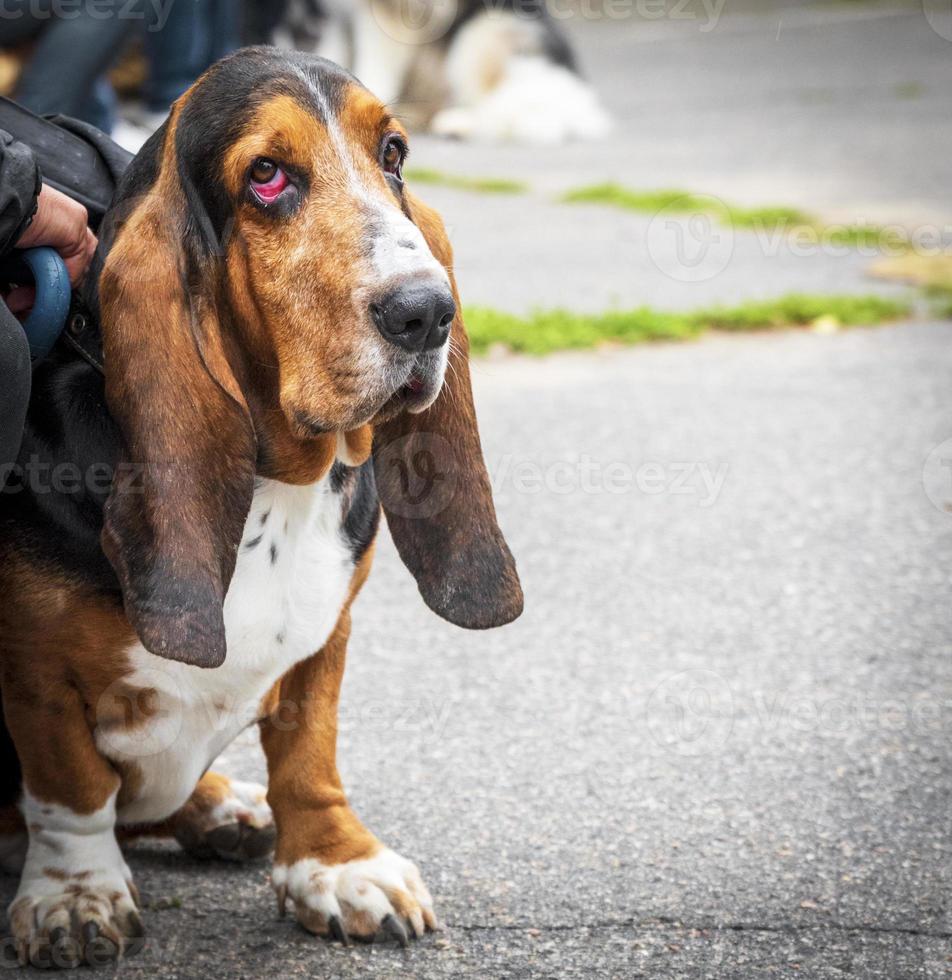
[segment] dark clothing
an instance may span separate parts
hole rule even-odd
[[[0,256],[9,252],[28,226],[35,212],[41,184],[40,171],[31,149],[0,129]]]
[[[31,386],[31,362],[28,342],[21,325],[0,301],[0,486],[4,482],[10,465],[15,461],[20,445]],[[41,182],[38,166],[30,149],[0,129],[0,256],[10,251],[23,233],[34,215]]]
[[[31,387],[31,365],[29,345],[25,334],[19,322],[0,301],[0,487],[4,483],[9,473],[9,468],[16,460],[21,442]]]
[[[143,24],[145,15],[140,0],[96,0],[95,4],[84,2],[70,6],[69,14],[60,16],[59,6],[50,0],[2,0],[4,13],[0,21],[0,46],[15,45],[32,39],[37,42],[18,82],[15,99],[39,115],[62,113],[82,118],[106,130],[111,128],[113,95],[102,77],[120,52],[126,39]]]
[[[176,99],[184,93],[211,64],[237,49],[241,43],[241,3],[237,0],[184,0],[173,4],[167,13],[167,19],[161,30],[147,29],[145,38],[150,68],[144,92],[144,100],[148,111],[166,113]]]

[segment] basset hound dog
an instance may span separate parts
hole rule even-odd
[[[387,934],[402,942],[438,925],[432,899],[415,865],[378,841],[349,808],[335,764],[336,714],[354,598],[369,573],[381,507],[400,555],[432,611],[462,627],[480,629],[508,623],[522,612],[522,594],[514,563],[496,521],[476,423],[452,255],[441,220],[403,185],[407,133],[387,109],[345,70],[314,56],[249,47],[213,66],[181,99],[123,176],[104,228],[86,303],[102,344],[62,343],[37,369],[21,459],[0,497],[0,863],[22,876],[8,915],[14,951],[23,963],[68,967],[121,955],[143,941],[136,889],[119,844],[125,836],[145,832],[173,835],[189,852],[235,859],[274,853],[272,879],[282,912],[289,901],[306,930],[345,942]],[[208,767],[240,731],[257,723],[268,767],[268,790],[217,775]]]

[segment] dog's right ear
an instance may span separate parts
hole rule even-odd
[[[155,154],[148,187],[122,186],[114,208],[123,216],[103,265],[99,286],[107,401],[122,434],[123,450],[104,515],[103,547],[120,580],[126,614],[147,650],[159,656],[207,668],[222,664],[226,653],[223,606],[253,493],[257,446],[248,408],[229,363],[214,300],[217,259],[188,248],[201,217],[190,213],[192,193],[186,196],[176,162],[173,120],[146,151]]]

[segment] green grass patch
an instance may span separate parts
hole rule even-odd
[[[924,94],[925,88],[920,82],[905,82],[897,84],[894,88],[896,96],[901,99],[915,99],[919,98]]]
[[[781,225],[785,228],[814,227],[814,222],[811,217],[798,209],[781,206],[773,206],[753,208],[743,208],[731,205],[712,211],[713,216],[717,216],[730,221],[736,227],[759,229]]]
[[[758,331],[808,326],[821,321],[842,326],[873,325],[908,315],[911,308],[908,302],[875,296],[820,296],[790,294],[774,300],[752,301],[729,307],[716,307],[689,312],[660,311],[647,307],[594,314],[574,313],[563,309],[537,310],[524,317],[485,307],[470,307],[465,310],[467,329],[473,351],[480,354],[499,344],[517,353],[540,355],[562,350],[591,348],[606,343],[629,344],[661,340],[674,341],[695,339],[707,330],[733,331]]]
[[[712,199],[695,195],[683,190],[669,189],[638,191],[629,189],[614,183],[605,183],[574,189],[565,193],[560,199],[566,203],[593,203],[631,210],[653,213],[667,208],[679,213],[708,212],[711,207]]]
[[[500,194],[524,194],[528,189],[527,185],[518,181],[501,178],[474,177],[446,174],[433,169],[421,168],[409,168],[403,172],[405,179],[412,184],[422,184],[445,187],[479,193]]]
[[[653,214],[666,210],[673,214],[704,214],[724,224],[731,224],[735,227],[763,232],[779,231],[789,234],[806,230],[817,236],[817,241],[829,242],[834,245],[871,249],[877,249],[905,244],[896,230],[874,225],[825,225],[813,216],[799,209],[781,205],[747,208],[728,203],[714,197],[677,189],[635,190],[610,182],[573,189],[563,194],[560,199],[564,203],[588,203]]]

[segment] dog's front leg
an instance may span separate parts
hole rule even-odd
[[[72,967],[84,962],[97,966],[135,948],[143,933],[130,872],[121,854],[115,835],[116,800],[120,782],[118,774],[97,750],[80,693],[65,681],[48,678],[41,684],[8,675],[3,679],[3,709],[23,772],[22,810],[30,839],[18,892],[7,913],[20,962],[43,967]]]
[[[427,928],[437,929],[432,899],[414,864],[384,846],[363,826],[349,806],[336,768],[337,712],[349,627],[349,615],[345,611],[333,636],[319,653],[290,671],[269,698],[268,715],[262,725],[262,739],[269,766],[268,800],[274,813],[278,833],[273,878],[282,915],[287,899],[292,899],[297,919],[308,931],[346,941],[352,936],[367,939],[386,932],[405,944],[409,936],[421,936]]]

